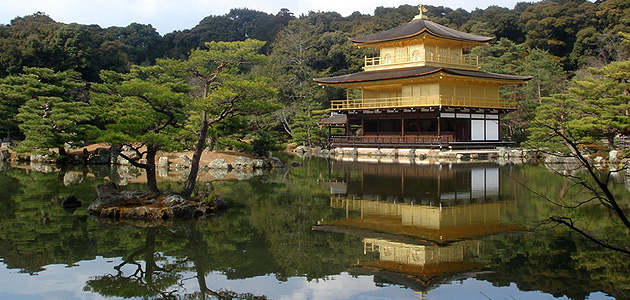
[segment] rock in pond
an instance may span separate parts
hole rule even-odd
[[[75,208],[80,207],[82,206],[82,202],[78,200],[76,196],[74,195],[70,195],[66,197],[65,197],[62,202],[62,207],[65,208]]]
[[[234,169],[241,170],[249,170],[253,169],[253,159],[246,157],[242,156],[238,156],[232,163],[232,165]]]
[[[99,214],[102,208],[109,206],[113,206],[122,204],[126,202],[131,202],[131,200],[139,201],[147,197],[149,193],[142,191],[122,191],[116,183],[112,182],[109,182],[104,184],[97,186],[97,196],[96,200],[91,203],[88,207],[88,212],[94,214]]]
[[[275,157],[269,157],[268,159],[273,169],[274,168],[283,168],[285,167],[281,160],[279,158]]]
[[[189,204],[187,203],[189,202],[179,195],[173,194],[171,194],[166,197],[163,202],[167,207],[171,207],[184,205]]]
[[[123,191],[113,182],[99,185],[97,188],[98,197],[88,208],[89,213],[105,218],[128,220],[159,221],[174,218],[197,218],[213,212],[218,209],[217,202],[213,201],[199,202],[190,200],[175,194],[164,195],[162,194],[152,194],[141,191]],[[225,203],[219,202],[222,209]]]
[[[110,164],[110,157],[111,153],[109,149],[103,148],[98,148],[88,155],[87,162],[89,164]]]
[[[233,167],[224,159],[214,159],[213,161],[208,164],[208,168],[211,169],[230,169]]]

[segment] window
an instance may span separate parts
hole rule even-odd
[[[430,133],[437,133],[437,119],[424,119],[405,119],[405,134]]]
[[[405,133],[414,134],[419,132],[420,130],[420,125],[419,120],[415,119],[405,119],[405,124],[404,129],[405,127]]]
[[[401,127],[401,120],[395,119],[391,119],[393,120],[380,120],[379,128],[379,132],[392,133],[400,133],[402,128]]]
[[[364,133],[374,133],[378,132],[378,122],[375,120],[365,120],[364,123]]]
[[[433,133],[437,132],[437,120],[435,119],[420,119],[420,124],[421,124],[420,128],[420,132],[427,133]]]
[[[458,54],[456,53],[455,52],[452,56],[452,63],[458,63],[456,64],[460,63],[460,58]]]
[[[444,132],[454,132],[455,130],[455,119],[442,119],[441,122],[441,131]]]
[[[413,61],[421,61],[420,52],[421,51],[416,50],[414,51],[413,51],[411,59]]]
[[[382,120],[364,120],[364,126],[365,134],[388,133],[393,133],[400,134],[402,130],[402,124],[400,119],[386,119]]]
[[[383,63],[386,64],[390,64],[392,63],[392,59],[390,54],[385,54],[385,56],[383,58]]]

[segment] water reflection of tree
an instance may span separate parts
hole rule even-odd
[[[70,213],[64,210],[61,205],[63,197],[73,193],[80,199],[90,199],[95,197],[95,188],[102,180],[95,178],[87,178],[79,185],[63,185],[64,172],[50,173],[36,172],[13,168],[0,172],[0,245],[0,256],[8,268],[18,268],[22,272],[32,274],[45,270],[45,265],[56,264],[65,264],[70,265],[81,260],[93,259],[97,253],[93,238],[90,233],[91,229],[86,210]]]
[[[182,275],[172,272],[175,266],[166,262],[162,258],[162,266],[158,265],[156,259],[158,254],[156,252],[156,228],[147,228],[144,245],[127,256],[123,262],[113,268],[118,272],[115,274],[108,274],[101,276],[97,276],[87,282],[84,290],[98,293],[105,296],[131,298],[132,297],[151,297],[169,294],[168,289],[178,283]],[[136,268],[131,275],[126,275],[122,268],[128,265],[132,265]],[[144,259],[144,268],[138,260],[139,259]]]
[[[214,255],[207,252],[208,244],[204,242],[203,235],[198,229],[196,222],[187,222],[185,225],[183,230],[185,231],[188,242],[187,247],[188,259],[193,263],[192,268],[195,274],[199,288],[199,292],[186,295],[185,299],[206,299],[215,298],[221,300],[243,299],[258,300],[263,300],[268,299],[264,296],[259,296],[248,293],[237,293],[233,291],[223,289],[219,290],[213,290],[209,288],[206,279],[206,274],[211,270],[205,267],[208,266],[208,257],[211,261]]]
[[[211,271],[216,270],[217,264],[224,257],[224,251],[212,252],[218,245],[212,245],[203,240],[210,232],[199,230],[199,226],[207,230],[210,221],[192,221],[181,223],[172,224],[167,228],[145,228],[144,244],[125,257],[123,262],[114,267],[115,273],[95,277],[87,282],[84,290],[98,293],[107,297],[122,297],[126,298],[137,297],[153,299],[240,299],[265,300],[266,296],[259,296],[248,293],[239,293],[224,289],[211,289],[206,281],[206,275]],[[235,249],[234,240],[223,236],[216,240],[220,247]],[[192,292],[186,291],[185,280],[196,278],[199,290]],[[180,258],[166,259],[160,254],[161,249]],[[195,275],[191,278],[183,277],[190,271]],[[230,267],[238,265],[229,263]],[[186,242],[182,243],[182,235]],[[162,242],[157,242],[158,236]]]
[[[330,197],[325,187],[316,183],[312,176],[317,176],[319,170],[311,170],[308,165],[303,168],[291,169],[290,181],[285,183],[282,178],[275,182],[260,178],[251,180],[247,182],[230,182],[229,186],[217,185],[218,190],[222,191],[226,199],[240,198],[247,199],[251,212],[250,223],[262,234],[271,254],[270,261],[274,263],[276,278],[284,282],[288,277],[303,276],[309,280],[327,278],[332,275],[336,275],[345,271],[363,255],[363,248],[355,246],[362,244],[358,237],[340,234],[326,234],[310,230],[320,220],[331,217],[335,212],[330,206]]]
[[[492,268],[493,272],[477,275],[478,279],[486,280],[498,286],[509,286],[515,283],[521,291],[540,291],[551,294],[556,297],[566,296],[572,299],[580,300],[587,299],[592,292],[600,291],[613,296],[618,299],[627,299],[630,295],[630,279],[627,275],[630,271],[630,263],[625,255],[614,251],[604,251],[600,248],[581,240],[574,240],[570,236],[551,238],[547,236],[533,233],[525,236],[504,235],[491,237],[485,240],[485,252],[480,258]]]

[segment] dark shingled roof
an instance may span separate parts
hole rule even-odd
[[[521,76],[483,72],[474,70],[468,70],[449,68],[430,66],[423,66],[419,67],[415,67],[392,69],[371,71],[367,71],[332,77],[324,78],[314,78],[314,82],[325,84],[338,84],[375,81],[419,77],[434,74],[439,72],[443,72],[449,74],[470,77],[483,78],[512,81],[526,81],[531,79],[533,77],[527,76]]]
[[[328,117],[328,118],[321,120],[318,124],[334,125],[335,124],[346,124],[347,122],[347,115],[345,114],[333,114]]]
[[[491,41],[494,38],[490,37],[480,36],[458,31],[425,19],[415,19],[411,21],[395,28],[374,34],[361,37],[350,38],[351,41],[357,44],[383,42],[407,38],[426,33],[436,36],[446,38],[466,41],[483,43]]]

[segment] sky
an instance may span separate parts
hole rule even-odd
[[[454,9],[462,8],[470,12],[476,8],[484,9],[490,6],[495,5],[512,9],[516,3],[525,0],[453,0],[446,2],[442,0],[425,0],[421,3],[395,0],[380,1],[374,0],[352,1],[326,0],[218,0],[0,0],[0,24],[8,24],[15,18],[29,15],[39,12],[43,12],[59,23],[97,24],[104,28],[112,26],[126,26],[132,23],[151,24],[162,35],[173,31],[189,29],[195,26],[206,16],[227,14],[231,8],[247,8],[268,13],[275,14],[283,8],[287,8],[297,17],[310,11],[319,12],[335,11],[346,17],[356,11],[372,15],[376,7],[397,7],[404,4],[415,5],[421,4],[439,6],[446,6]]]

